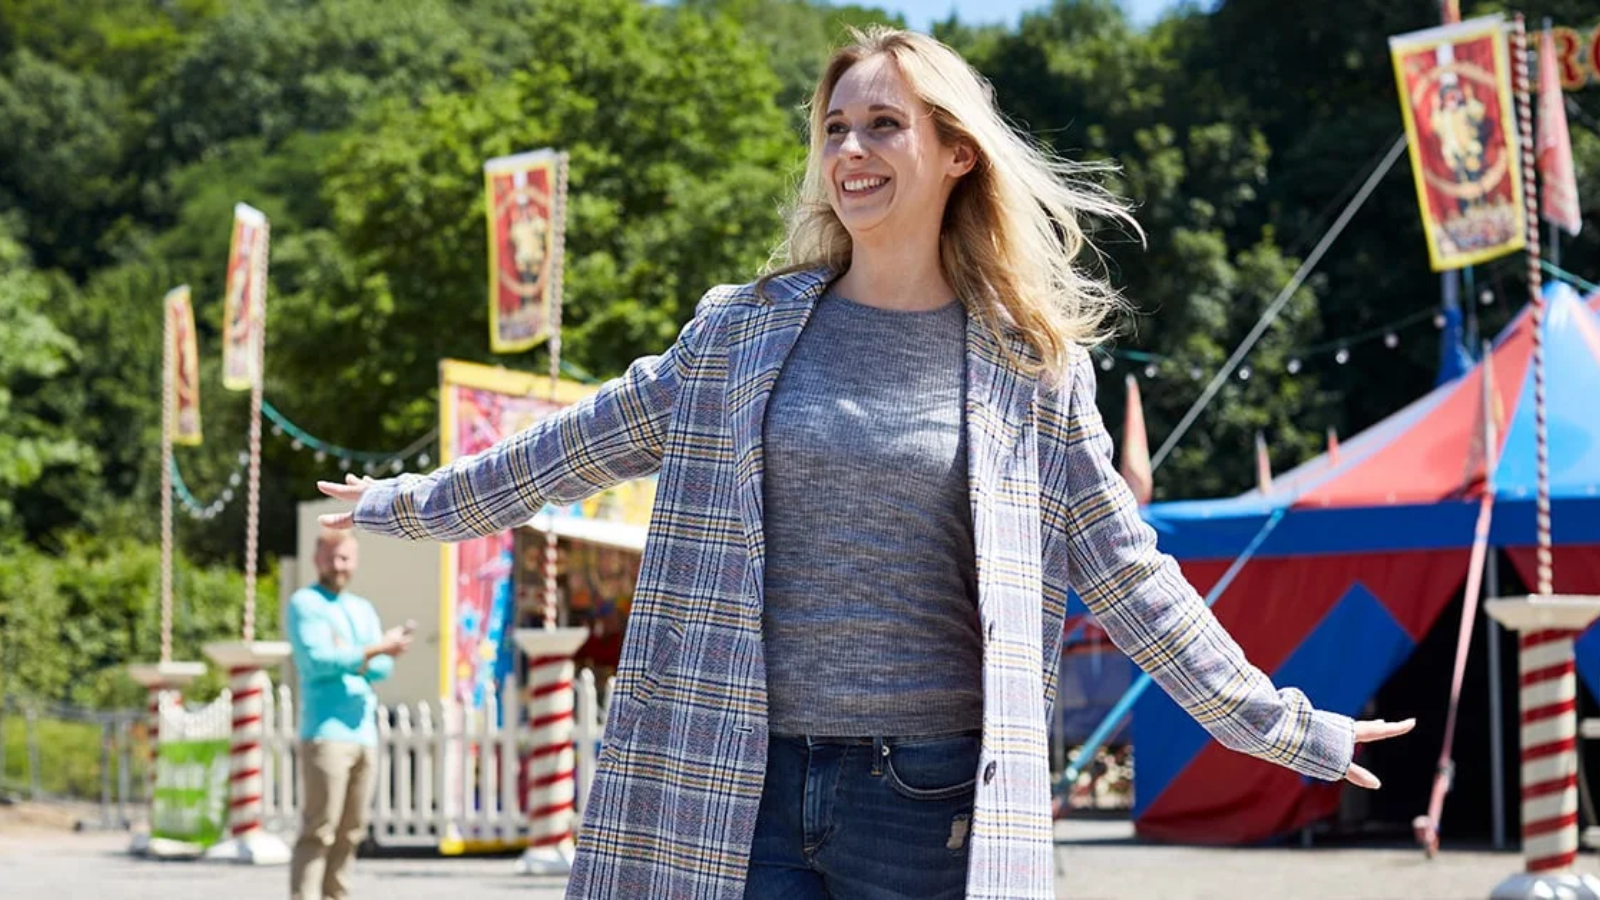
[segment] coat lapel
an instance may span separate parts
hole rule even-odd
[[[765,553],[763,521],[764,423],[768,401],[783,366],[819,298],[833,277],[827,270],[812,270],[774,278],[767,287],[771,302],[757,302],[737,308],[730,322],[728,333],[729,375],[726,404],[734,445],[738,501],[750,563],[748,592],[762,609]]]
[[[1008,529],[993,527],[1005,511],[1001,487],[1026,488],[1017,479],[1037,481],[1031,472],[1012,471],[1019,455],[1012,453],[1029,420],[1038,378],[1019,370],[988,326],[976,316],[969,316],[966,333],[967,395],[965,415],[969,453],[969,484],[979,573],[994,570],[1011,548],[996,546],[1009,533]],[[1029,359],[1032,351],[1019,336],[1009,337],[1015,358]],[[994,592],[985,590],[980,577],[980,607],[986,607]]]

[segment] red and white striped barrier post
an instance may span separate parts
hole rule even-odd
[[[1492,900],[1535,898],[1600,899],[1600,879],[1573,871],[1580,842],[1577,786],[1578,740],[1574,638],[1600,615],[1600,597],[1555,595],[1554,586],[1545,381],[1544,302],[1541,294],[1529,70],[1523,16],[1514,15],[1509,40],[1522,160],[1526,208],[1528,282],[1533,333],[1532,363],[1535,391],[1537,594],[1524,597],[1492,600],[1485,605],[1490,616],[1519,634],[1521,779],[1524,870],[1498,884],[1491,895]]]
[[[287,865],[291,853],[286,843],[263,828],[264,799],[268,789],[269,774],[264,751],[266,708],[271,699],[271,681],[264,668],[281,663],[291,655],[288,643],[253,641],[208,644],[205,649],[208,656],[229,672],[229,687],[232,697],[228,838],[206,852],[206,858],[258,865]]]
[[[516,630],[515,639],[528,660],[527,691],[527,722],[531,742],[524,757],[528,846],[517,865],[519,874],[550,875],[569,873],[575,853],[577,768],[574,740],[575,682],[574,654],[589,636],[586,628],[534,628]]]
[[[1519,633],[1522,814],[1524,870],[1501,883],[1491,895],[1494,900],[1543,897],[1600,898],[1600,879],[1572,871],[1579,847],[1577,776],[1578,755],[1574,638],[1600,614],[1600,597],[1549,595],[1490,600],[1485,611],[1504,626]]]
[[[132,664],[128,666],[128,674],[137,683],[146,688],[148,700],[147,713],[148,754],[145,790],[148,807],[153,810],[155,793],[160,726],[160,700],[163,693],[180,691],[205,672],[203,662],[169,662]],[[135,832],[130,845],[130,853],[144,853],[149,846],[150,830],[148,821],[146,830]]]

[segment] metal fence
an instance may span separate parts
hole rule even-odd
[[[135,709],[106,711],[9,697],[0,698],[0,797],[75,806],[81,810],[79,827],[127,829],[144,801],[145,766],[148,759],[148,737],[144,711]]]

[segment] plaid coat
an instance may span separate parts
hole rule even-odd
[[[830,277],[823,271],[780,276],[758,297],[753,285],[712,289],[670,350],[639,361],[592,397],[478,455],[429,474],[375,482],[358,505],[355,522],[366,530],[420,540],[460,540],[525,523],[548,501],[569,503],[621,481],[659,472],[657,497],[614,692],[614,706],[594,779],[568,891],[571,897],[741,898],[768,750],[763,642],[763,411],[785,359]],[[1313,709],[1298,690],[1277,690],[1243,655],[1156,543],[1110,459],[1111,444],[1094,402],[1094,370],[1083,352],[1065,375],[1046,384],[1010,365],[996,337],[974,318],[966,334],[967,405],[965,410],[984,655],[984,723],[970,851],[969,898],[1053,898],[1047,718],[1055,697],[1063,616],[1068,589],[1076,589],[1117,644],[1224,744],[1323,780],[1340,779],[1350,761],[1354,740],[1349,718]]]

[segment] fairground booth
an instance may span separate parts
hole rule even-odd
[[[578,668],[590,668],[601,682],[615,670],[641,557],[654,490],[653,478],[624,484],[575,505],[548,507],[526,525],[480,539],[440,546],[361,534],[361,563],[351,589],[372,599],[388,624],[414,619],[420,628],[406,665],[397,667],[392,679],[377,686],[385,703],[412,702],[449,698],[472,709],[481,707],[519,666],[522,658],[512,637],[516,629],[556,625],[587,628],[590,635],[574,656]],[[500,368],[448,360],[441,362],[441,458],[444,462],[475,453],[597,390],[591,386]],[[330,500],[300,505],[297,577],[286,579],[285,589],[316,578],[312,564],[317,514],[340,507]]]

